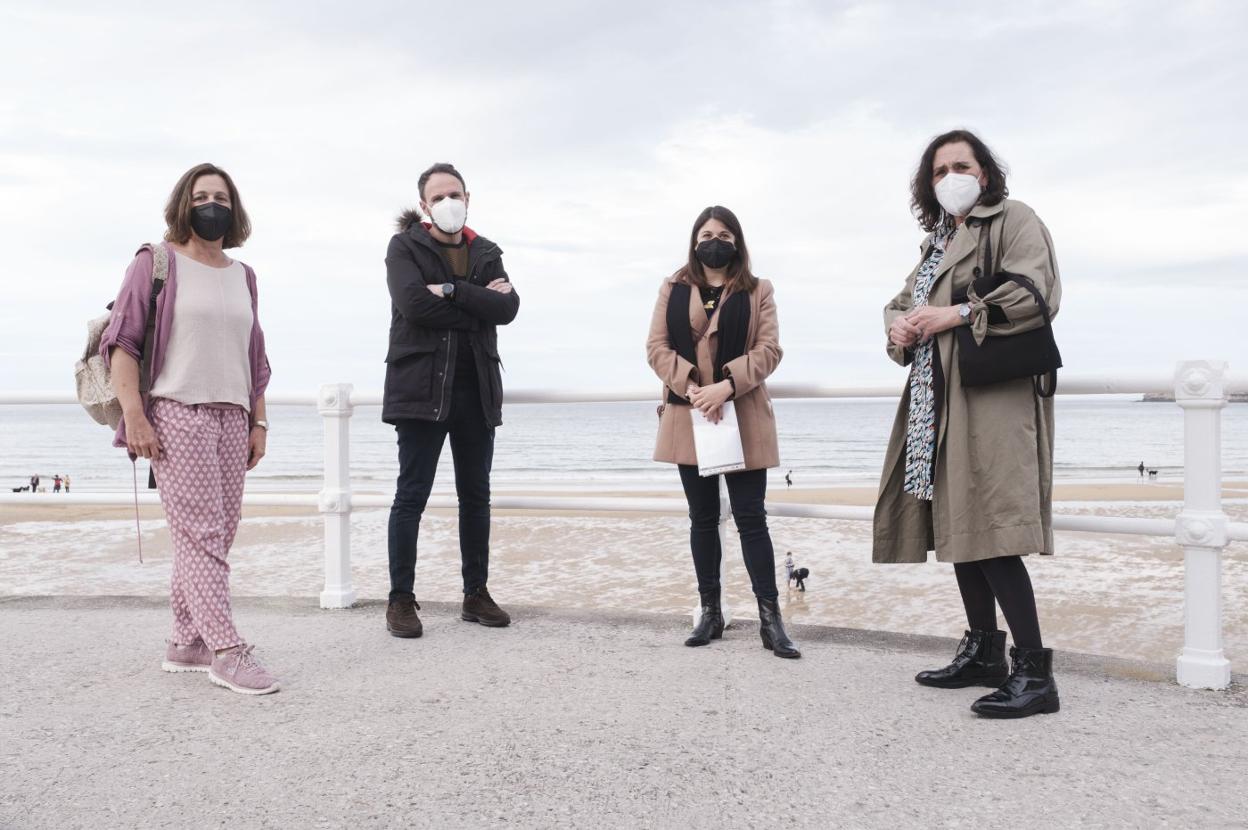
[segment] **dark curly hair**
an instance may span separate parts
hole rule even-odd
[[[992,206],[999,203],[1007,197],[1009,192],[1006,183],[1006,168],[981,139],[968,130],[956,129],[937,136],[928,144],[922,155],[917,169],[911,181],[911,209],[922,228],[928,232],[935,231],[940,224],[944,213],[936,197],[932,180],[935,154],[942,147],[949,144],[963,142],[969,145],[977,162],[987,177],[987,182],[977,204]]]

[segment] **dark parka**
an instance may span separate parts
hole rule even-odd
[[[952,330],[936,335],[937,360],[945,382],[939,409],[933,500],[921,500],[904,492],[906,434],[910,397],[907,383],[896,417],[886,456],[874,518],[873,558],[875,562],[924,562],[932,549],[940,562],[967,562],[1003,556],[1053,552],[1051,505],[1053,453],[1053,399],[1037,397],[1030,377],[970,389],[961,385],[956,338]],[[969,288],[973,332],[978,343],[986,338],[1011,336],[1043,326],[1042,314],[1032,295],[1012,281],[980,297],[972,284],[984,249],[984,231],[990,234],[996,270],[1025,275],[1037,286],[1055,316],[1061,303],[1061,284],[1049,231],[1034,212],[1022,202],[1006,200],[996,205],[975,207],[948,245],[929,296],[931,306],[951,306],[953,292]],[[919,260],[900,293],[884,308],[885,333],[894,319],[910,311],[916,275],[933,242],[930,234],[923,242]],[[909,351],[888,343],[888,355],[902,366],[912,362]]]
[[[381,420],[390,424],[406,419],[437,421],[446,419],[455,379],[456,351],[462,345],[472,349],[485,417],[490,426],[500,426],[503,396],[496,326],[509,324],[517,314],[519,303],[518,293],[503,294],[485,287],[495,279],[509,279],[502,264],[502,251],[496,244],[465,227],[463,234],[469,246],[469,278],[455,281],[427,227],[420,222],[419,214],[409,211],[400,218],[400,231],[391,238],[386,256],[387,282],[393,306]],[[451,299],[436,296],[425,287],[451,282],[457,285]],[[466,333],[463,338],[453,336],[457,330]]]

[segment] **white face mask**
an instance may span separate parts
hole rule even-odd
[[[942,208],[950,215],[959,217],[966,216],[975,205],[981,193],[981,187],[977,178],[968,174],[954,173],[947,173],[935,187],[935,195]]]
[[[455,234],[462,230],[465,224],[467,208],[465,203],[460,199],[445,198],[433,205],[430,211],[430,215],[433,222],[439,229],[448,234]]]

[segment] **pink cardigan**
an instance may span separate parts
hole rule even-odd
[[[155,258],[146,244],[137,253],[127,271],[113,308],[109,324],[101,338],[100,351],[106,366],[110,365],[111,350],[118,346],[137,361],[141,361],[141,353],[146,327]],[[169,263],[167,282],[157,298],[153,348],[150,363],[152,381],[159,377],[171,333],[177,285],[176,274],[176,260],[172,246],[164,241]],[[262,330],[259,323],[256,278],[254,270],[243,264],[252,301],[253,319],[249,346],[252,386],[250,393],[252,411],[257,400],[266,390],[271,374]],[[124,416],[118,426],[113,442],[115,447],[127,447]]]

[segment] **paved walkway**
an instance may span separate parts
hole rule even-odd
[[[672,617],[624,617],[513,608],[517,622],[503,631],[462,623],[451,606],[427,603],[425,638],[407,642],[384,635],[381,605],[327,613],[305,599],[238,601],[239,624],[284,683],[282,693],[248,699],[210,685],[203,675],[167,675],[157,669],[168,615],[163,603],[145,599],[6,598],[0,609],[0,828],[377,827],[483,828],[940,827],[1248,827],[1248,696],[1241,677],[1230,693],[1195,692],[1169,682],[1169,668],[1066,655],[1059,656],[1063,712],[1016,722],[978,721],[966,708],[979,692],[919,688],[910,677],[950,656],[950,640],[806,627],[795,632],[806,656],[798,662],[775,659],[740,624],[709,648],[684,649],[686,620]]]

